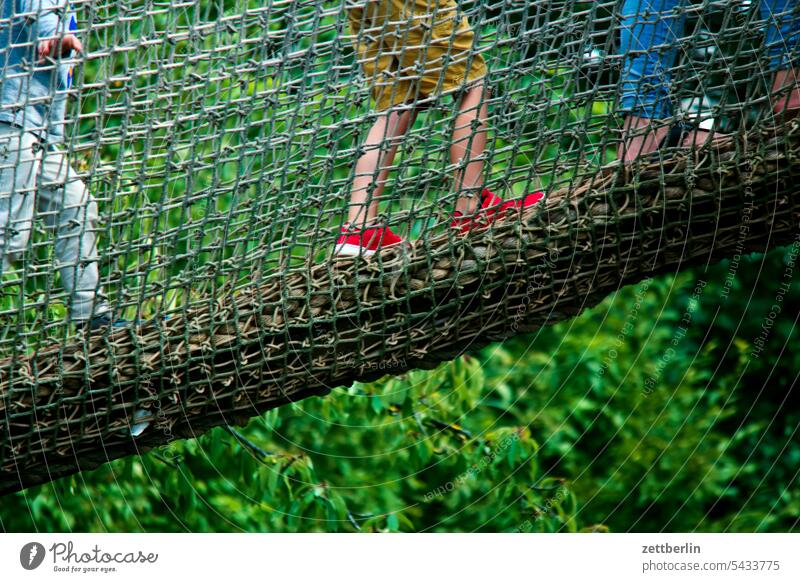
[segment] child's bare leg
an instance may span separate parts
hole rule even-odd
[[[623,131],[623,139],[617,146],[617,157],[625,162],[631,162],[640,157],[658,150],[670,131],[670,127],[663,123],[657,123],[649,118],[628,115],[625,119]],[[698,128],[685,134],[679,145],[688,148],[699,148],[709,143],[713,146],[719,146],[730,140],[729,136],[722,135],[703,129]]]
[[[459,166],[455,174],[455,192],[462,193],[456,201],[455,210],[463,215],[475,212],[483,185],[484,153],[487,141],[487,127],[488,107],[486,102],[489,96],[489,90],[481,82],[466,92],[461,101],[455,122],[450,150],[450,162]]]
[[[792,87],[790,91],[786,92],[778,97],[774,97],[774,101],[772,106],[773,112],[787,119],[797,116],[800,111],[800,69],[791,68],[784,70],[780,70],[775,73],[772,89],[773,94],[780,92],[788,87]]]
[[[627,162],[634,161],[640,156],[655,152],[669,132],[669,126],[663,124],[657,125],[651,122],[651,119],[632,115],[628,115],[625,119],[623,131],[623,141],[617,145],[617,156]]]
[[[363,146],[364,153],[357,161],[348,214],[348,221],[353,227],[362,228],[377,216],[379,199],[382,192],[399,143],[399,137],[404,136],[413,122],[417,112],[411,110],[393,111],[379,117],[370,130]],[[380,144],[389,141],[389,147],[383,152]]]

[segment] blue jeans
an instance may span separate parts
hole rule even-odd
[[[642,117],[662,119],[671,117],[670,89],[671,79],[671,68],[675,65],[678,54],[677,39],[683,35],[685,19],[682,0],[625,0],[622,7],[621,54],[626,56],[621,79],[622,84],[621,111]],[[793,13],[798,0],[760,0],[761,17],[768,23],[765,38],[765,48],[771,71],[787,68],[796,60],[800,36],[800,13]]]

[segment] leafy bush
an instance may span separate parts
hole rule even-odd
[[[651,280],[623,289],[578,318],[489,348],[436,368],[336,390],[333,394],[270,411],[239,432],[218,429],[196,440],[178,442],[144,456],[119,460],[99,469],[6,497],[0,509],[0,525],[4,530],[93,531],[598,531],[790,531],[796,528],[800,505],[796,484],[799,461],[797,392],[792,390],[800,362],[789,346],[796,333],[798,283],[793,280],[762,356],[752,357],[753,341],[772,304],[790,249],[742,262],[729,295],[723,293],[732,265]]]

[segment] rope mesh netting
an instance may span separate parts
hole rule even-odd
[[[18,137],[3,137],[4,257],[0,321],[0,491],[14,491],[227,423],[240,423],[266,409],[352,382],[434,365],[481,345],[573,316],[621,286],[657,273],[789,243],[796,235],[800,205],[794,193],[800,151],[797,124],[783,118],[780,101],[795,85],[777,82],[795,59],[795,2],[636,2],[388,0],[314,2],[295,0],[81,1],[65,2],[5,1],[0,33],[5,38],[1,129]],[[408,241],[367,257],[333,256],[356,180],[367,178],[366,203],[371,203],[383,169],[389,169],[374,224],[389,227]],[[460,199],[477,199],[484,184],[463,182],[471,167],[486,178],[485,186],[509,201],[541,189],[546,198],[528,209],[513,208],[466,234],[450,225]],[[131,323],[125,327],[83,328],[76,308],[90,264],[99,268],[89,294],[119,317]],[[31,149],[41,170],[50,158],[73,168],[48,178],[42,170],[29,190],[18,188],[24,165],[7,151],[21,134],[36,136]],[[55,37],[79,36],[84,51],[40,56],[42,38],[32,32],[54,6],[62,24]],[[390,100],[399,114],[417,113],[405,135],[374,132],[389,117],[380,100]],[[617,160],[632,149],[688,122],[694,126],[659,151]],[[39,196],[51,202],[37,205],[34,220],[16,222],[8,207]],[[358,159],[395,150],[364,177],[355,171]],[[73,261],[59,246],[65,238],[86,243],[96,236],[96,252],[80,247]],[[62,144],[49,143],[59,121],[53,112],[67,95]],[[87,195],[72,207],[63,193],[76,184],[96,201],[96,221]],[[642,57],[658,66],[636,78],[635,60]],[[642,107],[642,138],[635,135],[629,119]],[[12,253],[10,239],[27,230],[23,247]],[[667,25],[648,44],[642,39],[659,23]],[[454,130],[464,136],[461,151],[452,153]],[[464,107],[475,86],[481,88],[476,105]],[[482,86],[468,75],[486,65]],[[70,69],[65,87],[56,82],[62,68]],[[458,44],[472,34],[471,48]]]

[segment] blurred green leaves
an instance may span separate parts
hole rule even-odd
[[[372,383],[336,389],[333,394],[273,410],[234,433],[220,428],[194,441],[181,441],[142,457],[123,459],[101,468],[2,499],[0,523],[5,530],[90,531],[623,531],[786,531],[796,528],[799,503],[796,483],[800,452],[796,433],[800,420],[791,381],[800,365],[794,352],[780,348],[795,338],[797,328],[782,317],[773,329],[768,357],[751,359],[752,339],[771,302],[770,284],[785,267],[781,250],[748,260],[761,268],[737,272],[744,288],[755,286],[757,293],[720,296],[729,265],[664,277],[623,289],[577,319],[491,347],[429,371],[414,371]],[[800,294],[795,282],[783,313],[792,312]],[[693,316],[686,335],[676,332],[689,308]],[[656,365],[670,347],[675,351],[660,375]],[[696,300],[691,297],[700,278],[708,283]],[[638,304],[635,322],[629,314]]]

